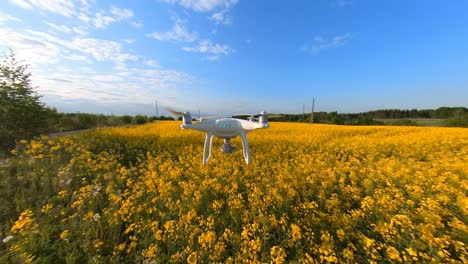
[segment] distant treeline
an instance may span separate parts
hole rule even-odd
[[[386,124],[397,125],[419,125],[413,119],[441,119],[440,124],[442,126],[449,126],[468,127],[468,108],[462,107],[441,107],[437,109],[429,109],[419,110],[415,109],[409,110],[391,109],[377,110],[359,113],[318,112],[314,112],[314,123],[342,124],[343,125],[382,125]],[[296,122],[310,122],[311,115],[309,112],[305,114],[283,114],[283,117],[277,118],[270,121]],[[385,119],[394,119],[395,121],[390,123],[382,121]]]
[[[446,119],[439,125],[450,126],[468,127],[468,108],[462,107],[442,107],[437,109],[430,109],[420,110],[414,109],[410,110],[388,109],[357,113],[317,112],[314,113],[314,123],[336,124],[347,125],[383,125],[388,124],[380,119],[403,119],[389,124],[394,125],[416,125],[418,124],[410,119],[428,118],[429,119]],[[50,132],[59,132],[100,127],[143,124],[157,120],[175,120],[174,118],[163,116],[155,117],[157,116],[135,115],[136,116],[125,115],[121,116],[84,113],[62,113],[58,112],[54,109],[50,109],[48,117],[48,127]],[[281,118],[276,118],[270,121],[295,122],[310,122],[310,113],[304,114],[283,114]]]
[[[468,113],[468,108],[462,107],[441,107],[437,109],[416,110],[418,109],[406,110],[393,109],[379,110],[371,111],[363,113],[366,117],[377,119],[384,119],[407,118],[431,118],[446,119],[464,115]]]
[[[137,115],[133,116],[127,115],[120,116],[112,115],[95,114],[85,113],[58,113],[55,109],[51,109],[47,119],[49,131],[52,132],[59,132],[92,128],[113,126],[132,125],[132,124],[136,125],[143,124],[157,120],[175,120],[171,117],[161,116],[157,117],[155,116]]]

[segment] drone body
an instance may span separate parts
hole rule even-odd
[[[188,112],[181,113],[168,109],[172,114],[182,116],[183,123],[180,127],[183,129],[192,129],[206,133],[203,154],[203,164],[206,165],[211,157],[213,138],[216,137],[224,139],[224,144],[221,148],[221,151],[226,154],[230,153],[236,149],[230,145],[230,139],[240,136],[242,141],[243,153],[244,159],[248,165],[250,161],[249,147],[246,135],[247,132],[262,128],[269,128],[267,113],[263,112],[258,115],[253,116],[251,115],[238,115],[241,116],[250,116],[250,121],[246,120],[234,118],[201,118],[200,122],[192,123],[192,118]],[[253,120],[258,117],[259,123]]]

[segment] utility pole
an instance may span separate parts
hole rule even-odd
[[[305,104],[303,104],[303,118],[305,121]]]
[[[156,112],[156,117],[158,118],[159,117],[158,112],[158,103],[156,99],[156,104],[155,108]]]
[[[313,123],[314,111],[314,102],[315,100],[313,96],[312,103],[311,118],[310,123]]]

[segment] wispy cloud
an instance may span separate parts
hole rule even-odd
[[[217,60],[222,55],[227,55],[231,53],[232,52],[232,48],[227,45],[220,44],[216,43],[214,44],[209,40],[201,40],[198,44],[197,46],[191,47],[183,47],[183,51],[191,52],[207,54],[210,56],[206,57],[210,60]]]
[[[132,27],[137,28],[142,28],[144,24],[143,23],[142,21],[132,21],[131,24]]]
[[[84,13],[81,13],[81,12],[77,14],[77,18],[83,22],[86,23],[87,23],[92,19],[89,16]]]
[[[72,29],[64,25],[58,25],[53,23],[47,22],[45,22],[48,26],[58,31],[65,32],[63,33],[68,33],[72,31]]]
[[[2,25],[8,22],[17,22],[21,21],[20,19],[5,13],[1,12],[0,13],[0,25]]]
[[[167,41],[188,42],[192,42],[198,39],[198,34],[195,32],[190,32],[185,28],[186,21],[179,18],[174,18],[174,23],[173,27],[170,31],[166,32],[155,32],[147,34],[148,37],[156,39],[162,41]]]
[[[128,9],[116,7],[112,6],[109,12],[110,14],[103,12],[97,12],[92,20],[95,27],[101,29],[105,28],[109,25],[116,22],[127,20],[133,17],[134,14],[132,10]]]
[[[151,67],[159,67],[159,65],[155,60],[151,60],[151,59],[150,60],[146,60],[145,59],[144,64]]]
[[[343,46],[354,36],[354,34],[349,32],[343,35],[340,35],[327,39],[319,35],[314,36],[312,44],[309,44],[303,45],[302,50],[309,52],[313,54],[316,54],[324,50],[336,48]]]
[[[67,17],[71,17],[75,12],[75,6],[72,0],[44,0],[40,1],[34,0],[8,0],[12,3],[22,8],[27,9],[36,9],[42,11],[56,13]]]
[[[180,5],[187,9],[190,9],[197,12],[209,12],[215,10],[213,9],[222,8],[229,8],[237,4],[239,0],[160,0],[163,2]]]
[[[106,15],[100,12],[96,13],[92,21],[93,21],[93,25],[97,28],[102,29],[106,27],[112,23],[113,23],[118,20],[117,19],[108,15]]]
[[[132,10],[118,7],[112,6],[110,10],[110,13],[114,15],[115,19],[120,20],[125,20],[133,17],[134,14]]]
[[[224,10],[219,12],[214,13],[210,16],[210,20],[214,22],[216,24],[221,24],[228,25],[232,24],[232,20],[230,16],[226,13],[228,13],[228,10]]]

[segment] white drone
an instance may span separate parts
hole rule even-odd
[[[200,131],[206,133],[203,154],[203,164],[206,165],[211,157],[212,151],[213,136],[224,139],[224,143],[220,151],[225,154],[231,153],[236,149],[230,144],[230,140],[240,135],[242,140],[243,151],[243,155],[246,162],[248,165],[250,161],[249,147],[246,135],[247,132],[252,131],[256,129],[267,128],[269,127],[268,120],[268,115],[264,111],[257,115],[241,114],[243,115],[236,115],[231,118],[220,118],[214,117],[202,118],[196,123],[192,123],[192,118],[189,112],[178,112],[171,109],[166,109],[175,116],[181,116],[183,122],[180,127],[183,129],[191,129]],[[248,120],[239,119],[234,117],[247,117],[250,119]]]

